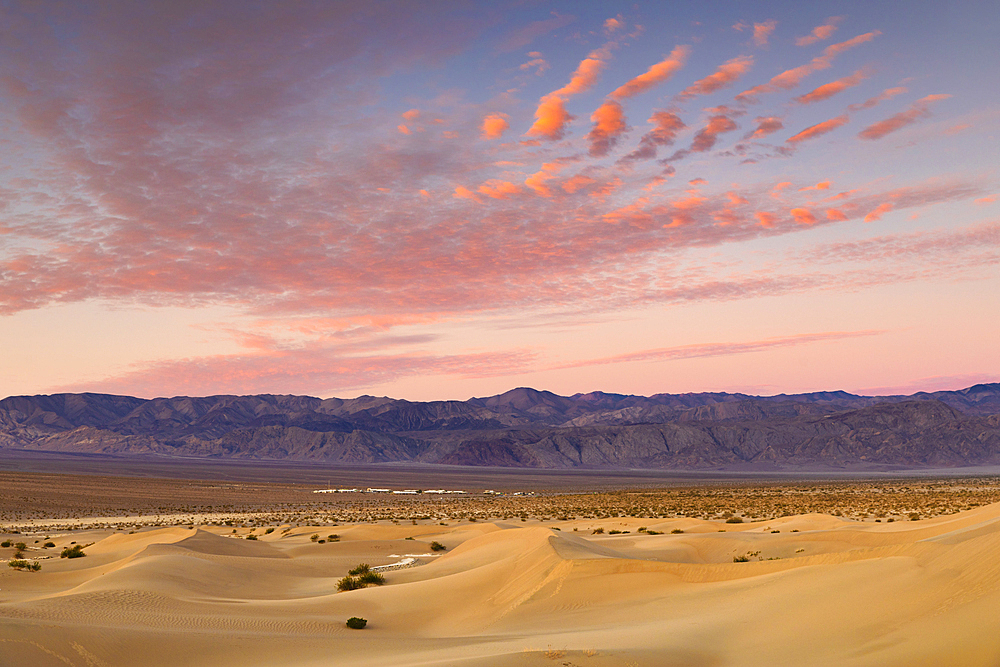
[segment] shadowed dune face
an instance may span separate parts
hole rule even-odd
[[[91,531],[53,538],[85,544],[86,559],[43,559],[41,572],[0,572],[0,664],[99,666],[126,665],[191,665],[774,665],[995,665],[1000,658],[1000,624],[995,613],[1000,593],[1000,503],[931,520],[889,524],[861,523],[823,515],[803,515],[736,525],[691,519],[570,520],[545,524],[363,525],[279,527],[251,542],[217,528],[171,527],[126,534]],[[337,593],[337,580],[360,561],[376,565],[398,562],[404,554],[416,554],[416,566],[386,572],[387,585]],[[345,627],[350,616],[366,617],[370,625],[361,633]],[[320,543],[310,536],[337,530],[339,541]],[[433,540],[449,547],[439,556],[429,549]]]

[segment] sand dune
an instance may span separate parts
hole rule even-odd
[[[86,559],[43,559],[41,572],[0,571],[0,665],[103,667],[123,665],[609,665],[1000,665],[1000,508],[998,504],[921,522],[863,523],[822,515],[791,516],[762,523],[729,524],[689,519],[665,520],[616,519],[539,522],[281,527],[253,542],[222,528],[170,527],[134,533],[82,532],[55,537],[57,551],[72,540],[86,545]],[[336,582],[356,563],[385,564],[405,553],[425,554],[414,567],[386,573],[387,585],[339,593]],[[350,631],[343,622],[352,615],[370,620],[365,631]],[[428,544],[434,539],[449,547],[440,557],[432,557]],[[335,533],[341,539],[320,545],[309,536]],[[636,532],[641,527],[664,532],[658,535]]]

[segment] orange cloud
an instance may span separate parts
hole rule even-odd
[[[616,143],[618,139],[627,129],[622,107],[617,101],[609,100],[598,107],[590,118],[595,124],[588,136],[590,144],[590,155],[596,157],[605,156]]]
[[[880,139],[887,135],[930,115],[929,107],[931,103],[952,97],[947,94],[939,94],[935,95],[929,95],[913,103],[908,109],[870,126],[861,131],[858,136],[863,139],[874,140]]]
[[[690,50],[687,46],[677,46],[666,59],[652,66],[644,73],[627,82],[611,93],[611,97],[618,99],[625,99],[647,91],[656,85],[668,79],[683,67]]]
[[[401,133],[405,135],[409,135],[411,134],[411,130],[405,125],[401,125],[403,124],[397,126],[397,130]]]
[[[846,221],[848,218],[843,212],[838,209],[831,208],[826,210],[825,214],[828,220],[833,221]]]
[[[572,194],[584,189],[588,188],[597,182],[597,180],[580,174],[578,174],[562,182],[559,186],[566,192]]]
[[[535,74],[540,77],[544,72],[550,68],[549,63],[544,59],[540,57],[534,57],[533,59],[519,66],[519,70],[526,71],[536,67]]]
[[[799,189],[800,192],[804,191],[817,190],[825,190],[829,189],[831,184],[830,181],[824,181],[816,184],[817,185],[804,187]]]
[[[772,214],[767,212],[759,211],[755,213],[755,217],[761,227],[768,228],[774,227],[776,217]]]
[[[525,179],[524,184],[541,196],[548,197],[552,195],[550,188],[546,185],[546,181],[553,179],[558,172],[563,168],[563,165],[556,163],[544,163],[539,171],[531,175]]]
[[[453,196],[454,198],[463,199],[468,199],[473,201],[480,202],[481,201],[475,193],[468,189],[463,186],[456,186]]]
[[[623,28],[624,26],[624,22],[620,16],[616,18],[610,18],[606,19],[603,25],[606,32],[610,34]]]
[[[478,187],[478,192],[494,199],[506,199],[513,195],[521,194],[521,188],[514,184],[506,181],[491,179]]]
[[[787,139],[786,142],[794,144],[823,135],[846,124],[849,119],[847,114],[842,115],[812,126]]]
[[[789,211],[796,223],[806,225],[810,225],[815,224],[816,219],[813,213],[809,210],[805,208],[794,208]]]
[[[853,105],[849,106],[850,111],[854,111],[872,108],[882,102],[902,93],[908,92],[905,87],[896,87],[887,89],[878,95],[869,99],[858,105]]]
[[[715,145],[718,135],[724,133],[736,130],[738,127],[736,123],[726,116],[721,115],[711,116],[706,127],[699,131],[693,139],[690,150],[698,152],[704,152],[709,150]]]
[[[818,87],[812,91],[804,95],[794,98],[795,101],[801,104],[808,104],[826,100],[848,88],[855,86],[867,78],[871,77],[871,71],[867,69],[863,68],[850,75]]]
[[[574,118],[565,109],[564,101],[559,96],[551,95],[542,99],[535,113],[536,120],[526,134],[530,136],[538,136],[553,140],[563,139],[566,124]]]
[[[997,196],[988,196],[986,197],[978,198],[974,200],[974,203],[981,205],[985,205],[993,203],[997,200]]]
[[[894,207],[892,203],[888,202],[884,202],[880,204],[873,210],[864,217],[864,222],[868,223],[875,221],[880,220],[883,215],[893,210]]]
[[[483,120],[481,130],[481,135],[483,139],[491,140],[500,138],[509,127],[508,116],[507,114],[497,112],[487,115]]]
[[[417,119],[422,113],[417,109],[410,109],[402,114],[402,116],[405,120],[412,121]]]
[[[596,84],[604,67],[608,49],[605,47],[592,53],[581,62],[571,77],[570,82],[561,88],[545,96],[541,99],[535,114],[535,122],[526,134],[530,136],[539,136],[551,140],[558,140],[564,136],[566,124],[574,118],[565,109],[565,98],[585,92]]]
[[[826,23],[813,29],[809,36],[797,38],[795,42],[796,46],[806,46],[830,38],[837,28],[837,24],[843,19],[840,17],[830,17]]]
[[[678,99],[686,100],[698,95],[706,95],[732,84],[749,71],[753,64],[753,58],[749,56],[739,56],[728,61],[722,65],[712,74],[694,83],[679,94]]]
[[[777,23],[775,20],[771,19],[761,23],[754,23],[754,33],[753,37],[755,45],[759,47],[763,47],[767,45],[769,37],[776,27]]]
[[[657,147],[671,145],[674,141],[678,132],[686,127],[679,117],[673,113],[662,111],[656,111],[647,121],[655,124],[655,128],[643,136],[638,147],[623,159],[628,160],[651,159],[656,157]]]
[[[777,117],[758,117],[754,119],[757,124],[756,130],[746,135],[745,139],[758,139],[783,129],[783,123],[781,119]]]
[[[828,46],[821,55],[804,65],[783,72],[773,77],[768,83],[759,85],[742,92],[736,96],[737,100],[744,103],[752,103],[757,101],[759,94],[775,92],[780,89],[790,89],[798,86],[804,78],[816,72],[830,67],[834,58],[841,53],[849,49],[871,40],[880,35],[881,31],[873,31],[840,43]]]

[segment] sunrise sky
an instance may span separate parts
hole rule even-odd
[[[901,394],[1000,380],[999,6],[996,2],[458,2],[0,2],[0,396],[76,390],[153,396],[265,393],[465,400],[525,385],[566,394],[598,390],[631,394],[723,390],[766,394],[830,389]]]

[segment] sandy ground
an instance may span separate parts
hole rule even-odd
[[[873,523],[820,514],[795,515],[739,524],[691,518],[645,519],[626,517],[538,521],[410,521],[331,525],[226,526],[147,527],[134,532],[102,529],[2,536],[29,544],[25,556],[42,564],[39,572],[16,571],[5,565],[0,573],[0,665],[105,667],[123,665],[331,665],[567,666],[890,665],[1000,665],[1000,503],[929,519]],[[421,554],[414,567],[386,572],[386,585],[338,593],[337,581],[358,563],[390,564],[409,554]],[[73,542],[86,545],[84,558],[60,559],[59,551]],[[344,626],[351,615],[369,620],[364,631]],[[436,558],[429,546],[434,540],[448,547]],[[10,559],[14,548],[4,548],[0,559]]]

